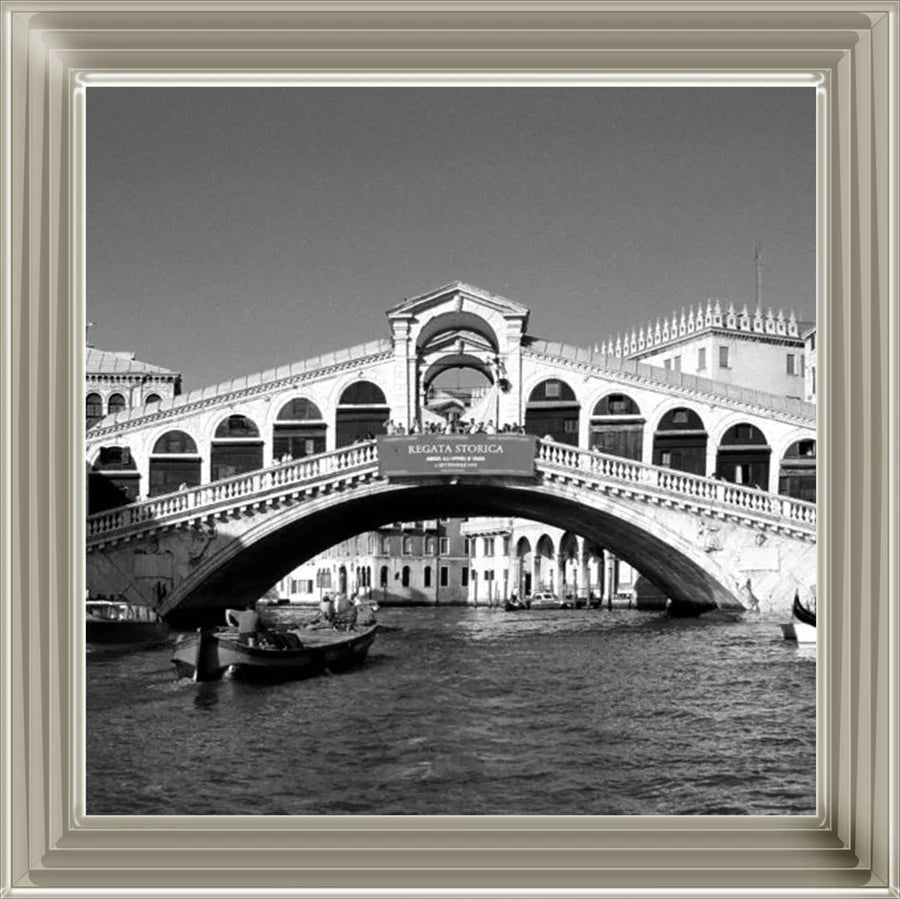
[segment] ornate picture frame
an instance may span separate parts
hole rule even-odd
[[[182,3],[13,0],[2,4],[3,87],[2,520],[2,895],[219,896],[447,896],[898,895],[898,531],[897,75],[898,2],[632,2],[509,0],[478,2],[269,2],[188,0]],[[502,84],[509,83],[773,84],[808,80],[819,96],[818,322],[820,330],[819,593],[823,617],[819,655],[818,811],[815,817],[241,817],[108,817],[83,815],[83,680],[76,598],[83,588],[84,531],[81,392],[84,324],[83,194],[84,86],[102,83],[298,83],[298,79],[334,83]]]

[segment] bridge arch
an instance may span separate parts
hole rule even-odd
[[[498,516],[523,518],[582,535],[590,545],[603,546],[644,574],[672,599],[699,607],[734,604],[739,586],[730,567],[720,568],[715,554],[706,550],[694,529],[660,524],[647,517],[647,507],[601,491],[586,496],[576,485],[545,482],[516,484],[495,479],[472,481],[459,483],[439,482],[406,486],[392,482],[374,481],[353,488],[352,497],[333,492],[270,510],[238,538],[227,541],[219,550],[197,563],[163,603],[162,614],[175,614],[195,608],[228,607],[258,596],[300,564],[341,541],[396,520],[419,520],[430,517]],[[553,541],[544,533],[535,548],[533,573],[539,574],[537,558],[553,561]],[[526,546],[520,541],[515,551],[519,560],[527,556]],[[536,578],[531,587],[533,592],[541,587]]]
[[[477,371],[483,375],[493,384],[494,378],[490,363],[470,353],[454,353],[441,357],[429,365],[422,373],[421,380],[423,391],[427,392],[434,380],[443,373],[455,369],[469,369]]]
[[[485,318],[472,312],[459,310],[438,314],[431,318],[420,330],[416,340],[416,351],[421,354],[438,337],[448,333],[459,332],[471,332],[481,337],[489,343],[495,353],[499,351],[499,341],[495,330]]]

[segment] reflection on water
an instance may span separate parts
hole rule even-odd
[[[585,610],[506,613],[487,609],[383,609],[378,616],[384,626],[364,667],[349,673],[265,687],[230,680],[202,685],[175,679],[169,648],[118,655],[91,655],[87,662],[87,805],[89,814],[808,814],[815,811],[815,650],[784,642],[776,622],[703,623],[626,611]]]

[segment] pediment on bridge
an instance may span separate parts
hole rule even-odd
[[[456,312],[461,313],[487,314],[527,319],[530,311],[526,306],[472,285],[458,281],[406,300],[388,310],[387,315],[389,320],[429,317],[440,314]]]

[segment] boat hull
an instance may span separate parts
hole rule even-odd
[[[162,622],[94,620],[88,619],[86,623],[85,639],[88,645],[109,647],[122,646],[158,645],[166,642],[169,636],[168,626]]]
[[[785,641],[786,640],[804,644],[815,644],[817,641],[817,634],[816,627],[797,620],[794,620],[781,626]]]
[[[274,681],[301,679],[330,671],[346,670],[359,664],[365,659],[377,633],[377,625],[355,632],[301,630],[269,634],[268,639],[277,640],[280,646],[263,645],[263,638],[254,646],[231,628],[206,631],[180,639],[175,648],[172,660],[179,675],[198,681],[218,680],[227,672],[232,676],[243,680]]]

